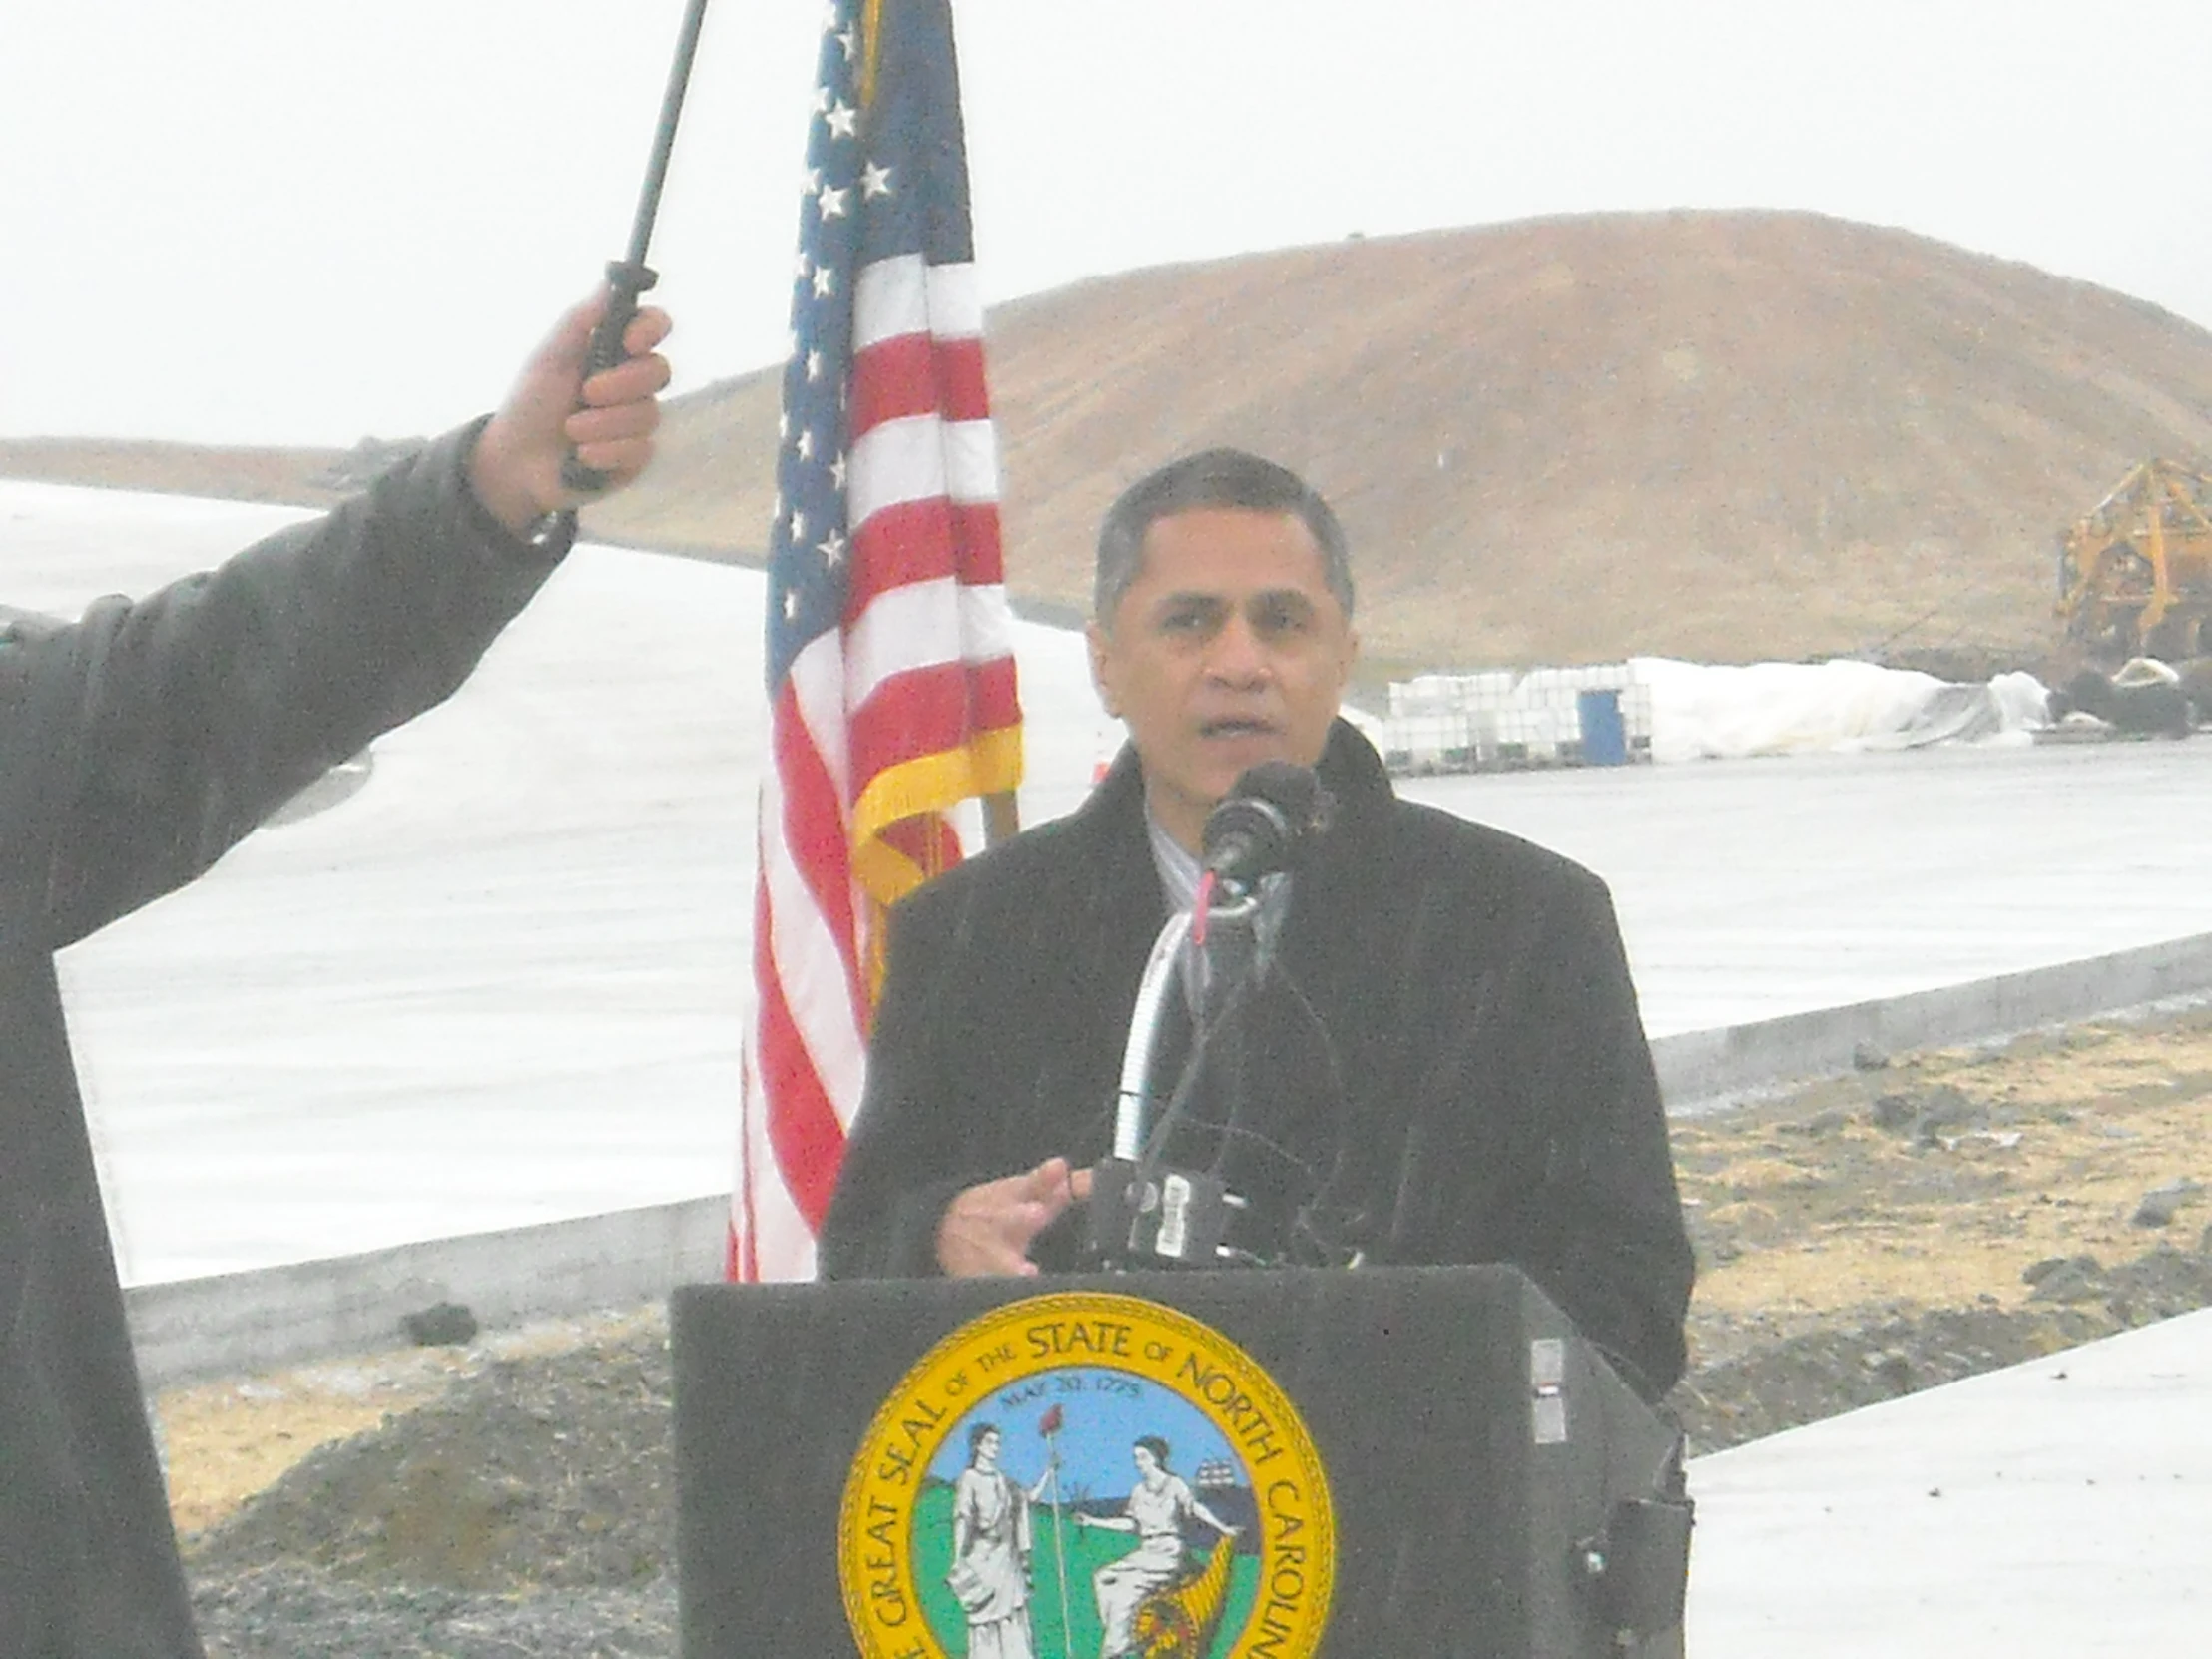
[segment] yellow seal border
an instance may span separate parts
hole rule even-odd
[[[1039,1374],[1077,1367],[1119,1370],[1156,1383],[1205,1415],[1236,1450],[1252,1482],[1260,1529],[1258,1592],[1228,1658],[1307,1659],[1318,1650],[1330,1607],[1336,1557],[1334,1506],[1322,1460],[1294,1404],[1263,1368],[1235,1344],[1195,1319],[1140,1298],[1114,1293],[1069,1292],[1024,1299],[989,1311],[952,1332],[909,1370],[876,1412],[852,1458],[840,1512],[839,1571],[848,1622],[863,1659],[949,1659],[928,1627],[913,1570],[911,1511],[942,1442],[975,1401]]]

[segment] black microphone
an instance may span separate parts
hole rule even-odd
[[[1256,764],[1240,775],[1227,797],[1214,808],[1202,827],[1202,866],[1227,887],[1244,892],[1263,877],[1292,867],[1306,837],[1327,830],[1334,803],[1312,769],[1279,760]]]

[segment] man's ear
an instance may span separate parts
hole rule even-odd
[[[1086,626],[1085,632],[1093,683],[1106,713],[1112,718],[1119,719],[1122,713],[1115,678],[1111,640],[1101,625],[1094,621]]]

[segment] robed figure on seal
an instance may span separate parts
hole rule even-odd
[[[1138,1611],[1148,1596],[1176,1581],[1183,1573],[1184,1551],[1183,1524],[1186,1517],[1201,1519],[1227,1540],[1240,1531],[1217,1517],[1168,1466],[1169,1446],[1164,1439],[1147,1434],[1136,1441],[1131,1451],[1138,1474],[1122,1515],[1096,1517],[1077,1511],[1077,1525],[1135,1532],[1136,1548],[1094,1573],[1093,1583],[1102,1630],[1101,1659],[1116,1659],[1133,1652]]]
[[[953,1552],[946,1581],[961,1604],[968,1626],[967,1659],[1032,1659],[1034,1652],[1029,1611],[1028,1562],[1033,1543],[1030,1505],[1036,1495],[1017,1484],[998,1463],[1003,1437],[995,1423],[977,1423],[969,1435],[970,1462],[956,1479],[953,1497]]]

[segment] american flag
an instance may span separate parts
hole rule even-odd
[[[1000,542],[996,443],[989,417],[949,0],[838,0],[829,8],[804,182],[770,566],[767,653],[773,761],[763,784],[755,931],[757,1014],[749,1045],[728,1271],[738,1279],[808,1278],[849,1122],[860,1101],[880,910],[960,854],[947,811],[967,797],[1011,791],[1020,776],[1020,723]]]

